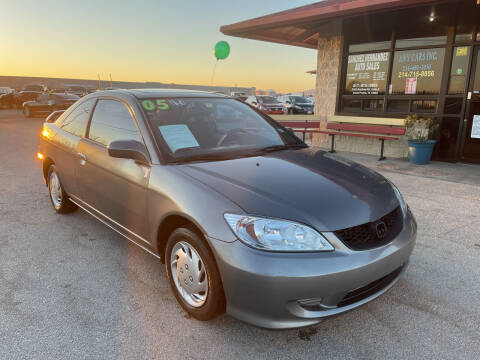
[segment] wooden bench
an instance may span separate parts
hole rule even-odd
[[[362,124],[350,123],[341,123],[329,122],[327,125],[327,130],[310,130],[311,133],[320,133],[327,134],[332,137],[331,144],[331,148],[330,152],[335,152],[335,135],[344,136],[370,138],[374,138],[381,141],[381,148],[379,161],[386,159],[384,155],[384,144],[385,140],[398,140],[399,136],[403,136],[405,133],[405,127],[397,127],[381,125]]]
[[[303,133],[303,141],[305,141],[305,134],[313,131],[317,131],[320,127],[320,122],[318,121],[278,121],[281,125],[285,127],[290,128],[295,132],[299,132]]]

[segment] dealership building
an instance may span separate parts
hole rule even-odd
[[[423,117],[435,118],[441,126],[435,136],[437,141],[432,158],[443,161],[480,163],[480,0],[328,0],[220,27],[221,32],[227,35],[314,49],[318,51],[316,75],[315,114],[312,119],[320,120],[321,129],[326,129],[329,122],[344,124],[366,124],[399,127],[403,126],[403,119],[409,114],[418,114]],[[335,136],[336,149],[378,155],[379,139],[350,136]],[[405,157],[407,153],[406,137],[400,137],[399,141],[385,141],[385,155],[392,157]],[[315,134],[313,144],[330,147],[329,135]]]

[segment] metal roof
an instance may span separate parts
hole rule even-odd
[[[311,48],[317,48],[317,34],[325,35],[336,32],[336,20],[343,18],[402,8],[450,2],[455,0],[327,0],[260,17],[222,26],[220,30],[223,34],[233,36],[286,44]]]

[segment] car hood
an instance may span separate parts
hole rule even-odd
[[[399,204],[390,184],[383,176],[363,166],[333,154],[314,148],[307,148],[298,150],[287,150],[260,156],[230,160],[187,164],[180,166],[183,172],[217,191],[241,207],[247,214],[293,220],[311,225],[320,231],[333,231],[350,227],[376,220],[395,209]]]

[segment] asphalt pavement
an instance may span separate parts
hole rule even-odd
[[[367,305],[309,328],[284,331],[271,331],[250,326],[225,315],[209,322],[200,322],[188,316],[177,303],[169,288],[164,269],[157,259],[133,245],[83,211],[58,216],[52,209],[35,155],[42,122],[41,118],[28,119],[15,110],[0,110],[0,359],[239,359],[480,359],[480,184],[445,181],[432,176],[379,170],[399,187],[416,216],[419,226],[418,240],[407,273],[389,292]]]

